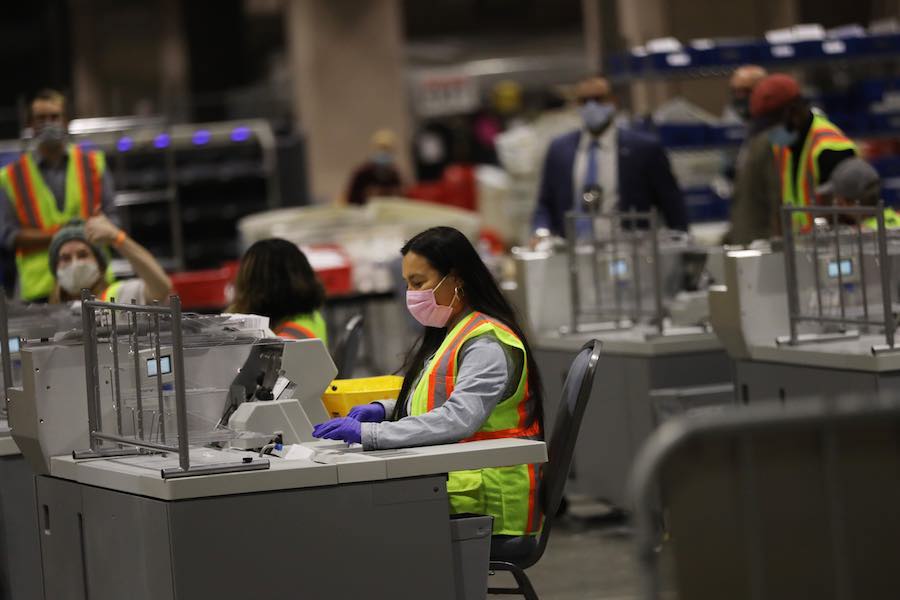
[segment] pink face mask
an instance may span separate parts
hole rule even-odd
[[[436,300],[434,294],[435,290],[446,280],[446,275],[438,284],[435,288],[426,290],[407,290],[406,300],[408,309],[414,318],[421,324],[427,327],[431,327],[440,328],[445,327],[451,316],[453,309],[452,307],[457,297],[455,293],[450,305],[448,306],[439,305]]]

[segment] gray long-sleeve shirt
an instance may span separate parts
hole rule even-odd
[[[465,343],[460,350],[454,391],[444,404],[422,415],[405,417],[397,421],[386,421],[379,423],[362,423],[361,436],[364,449],[369,450],[453,443],[469,437],[479,430],[500,401],[512,395],[518,385],[524,365],[524,356],[522,352],[503,344],[493,335],[481,335]],[[387,416],[393,412],[394,402],[382,402]],[[404,401],[408,403],[418,383],[418,378],[408,397]],[[429,360],[419,375],[419,380],[428,367]]]
[[[64,210],[66,195],[66,181],[69,157],[67,153],[59,165],[51,165],[36,154],[32,156],[42,177],[48,188],[55,198],[57,207],[60,211]],[[9,250],[14,250],[16,235],[21,227],[15,209],[11,200],[4,190],[0,187],[0,243]],[[118,226],[120,225],[114,200],[114,190],[113,181],[107,168],[101,178],[101,208],[103,213]]]

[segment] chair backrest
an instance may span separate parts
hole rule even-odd
[[[583,346],[571,364],[564,382],[559,409],[553,427],[548,449],[548,463],[544,466],[541,485],[544,523],[539,542],[532,556],[521,566],[525,568],[537,562],[544,550],[548,541],[554,517],[559,509],[571,465],[577,439],[585,411],[592,392],[594,378],[601,349],[601,341],[593,340]]]
[[[839,400],[810,400],[787,406],[780,404],[722,408],[679,417],[661,426],[642,448],[632,472],[631,491],[635,510],[636,540],[645,599],[659,598],[657,510],[662,507],[667,517],[678,597],[700,600],[727,598],[737,600],[796,598],[835,599],[900,597],[900,580],[894,572],[900,541],[900,401],[843,398]]]
[[[352,377],[355,370],[359,347],[363,332],[364,316],[359,314],[352,317],[345,325],[344,330],[336,348],[334,356],[336,366],[338,371],[337,378],[344,379]]]

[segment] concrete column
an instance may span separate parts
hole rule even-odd
[[[101,100],[100,75],[98,71],[98,41],[92,3],[79,0],[69,0],[69,11],[71,22],[71,34],[73,73],[72,82],[73,88],[70,103],[70,117],[98,115],[101,110]]]
[[[188,51],[181,9],[181,0],[162,0],[159,7],[161,20],[160,26],[159,53],[159,109],[175,121],[186,118],[189,93],[189,76]]]
[[[410,135],[408,99],[403,75],[405,65],[401,0],[382,0],[367,2],[355,0],[288,0],[285,13],[289,62],[292,75],[293,107],[298,127],[306,136],[309,172],[313,197],[318,202],[334,201],[343,195],[350,172],[370,154],[369,139],[374,130],[386,127],[394,130],[400,141],[398,160],[404,173],[411,173],[407,145]]]
[[[117,0],[70,0],[73,76],[74,116],[91,117],[145,110],[177,118],[183,116],[189,89],[187,46],[181,15],[182,0],[161,0],[155,3],[122,3]],[[123,23],[141,23],[140,30],[123,27]]]
[[[620,29],[626,45],[626,51],[649,40],[670,35],[668,12],[669,4],[668,0],[617,0]],[[659,81],[634,81],[631,86],[631,112],[635,115],[647,114],[672,94],[667,83]]]
[[[603,46],[601,22],[601,11],[600,0],[582,0],[582,18],[586,57],[586,64],[588,72],[597,73],[601,70],[604,58],[603,55]]]

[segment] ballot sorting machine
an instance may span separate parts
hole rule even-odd
[[[178,455],[178,466],[161,469],[161,477],[166,478],[255,470],[268,468],[269,461],[248,456],[230,463],[191,465],[184,353],[180,299],[176,296],[171,297],[169,306],[140,306],[96,301],[84,290],[81,302],[84,338],[84,356],[88,425],[90,449],[73,453],[76,459],[131,455],[147,450]],[[105,433],[103,426],[103,412],[98,344],[108,342],[111,359],[109,382],[115,421],[115,433]],[[124,331],[128,336],[127,351],[133,361],[134,392],[130,423],[122,423],[126,406],[120,374],[121,350],[119,326],[124,315],[126,321]],[[145,409],[142,393],[145,386],[144,376],[154,383],[156,405]],[[160,321],[167,321],[170,326],[170,343],[162,346]],[[208,434],[222,430],[218,427],[209,432],[203,442],[224,441],[228,438],[212,439]],[[165,389],[166,375],[171,375],[171,392]],[[117,446],[108,448],[109,442]]]
[[[527,315],[536,361],[546,382],[545,413],[552,420],[560,401],[556,388],[576,352],[589,338],[601,339],[604,356],[599,365],[598,379],[605,383],[597,386],[584,418],[584,434],[578,439],[569,491],[603,499],[617,507],[626,507],[626,483],[630,466],[640,446],[674,402],[684,407],[734,402],[731,363],[707,323],[707,263],[711,251],[694,245],[685,233],[662,230],[657,212],[570,213],[566,219],[568,238],[554,250],[515,251],[517,286],[512,296],[521,313]],[[667,410],[657,410],[661,391]]]
[[[40,562],[40,550],[33,470],[26,461],[14,439],[8,413],[7,388],[18,384],[21,380],[20,348],[27,343],[38,343],[76,325],[79,320],[67,306],[29,305],[18,302],[8,303],[4,295],[0,294],[0,339],[6,340],[2,354],[3,399],[0,403],[0,598],[29,599],[42,597]]]
[[[847,206],[783,207],[782,216],[786,227],[800,214],[809,214],[815,226],[799,234],[788,227],[781,248],[728,253],[725,260],[726,285],[710,290],[711,322],[734,361],[737,400],[744,403],[766,400],[794,401],[799,399],[855,393],[870,395],[900,392],[900,354],[895,346],[900,275],[900,235],[884,227],[883,206]],[[863,221],[874,223],[874,227],[864,227]]]
[[[321,340],[288,340],[272,337],[266,319],[249,315],[194,315],[182,313],[176,296],[165,306],[136,306],[83,297],[77,327],[24,341],[16,354],[4,339],[4,371],[22,364],[7,393],[12,434],[25,459],[31,497],[19,510],[32,516],[29,547],[17,545],[17,572],[29,572],[36,591],[24,598],[92,600],[200,598],[243,599],[264,589],[277,596],[295,595],[299,588],[311,597],[326,597],[351,563],[360,577],[344,586],[348,594],[377,598],[424,597],[455,600],[473,575],[487,583],[487,559],[472,562],[459,550],[460,532],[472,529],[448,518],[447,472],[546,462],[546,445],[539,441],[508,439],[372,452],[337,441],[313,439],[311,426],[328,418],[320,397],[337,372]],[[398,553],[404,555],[411,573],[400,579],[390,569]],[[330,541],[336,531],[342,532],[342,542]]]
[[[872,346],[872,353],[894,350],[896,319],[893,308],[891,261],[888,249],[889,233],[885,225],[883,205],[868,207],[784,207],[782,214],[784,231],[785,270],[790,332],[787,337],[778,338],[778,342],[792,345],[854,337],[880,329],[884,336],[884,344]],[[797,214],[809,214],[815,224],[807,235],[797,236],[790,225]],[[811,273],[807,280],[811,279],[813,293],[809,297],[809,302],[804,303],[800,261],[805,258]],[[875,231],[864,230],[861,222],[866,219],[875,219]],[[820,331],[804,334],[799,331],[804,324],[816,325]],[[820,232],[820,223],[816,222],[826,221],[830,226],[828,232]],[[855,220],[853,225],[841,224],[840,218]]]
[[[571,310],[571,322],[566,331],[573,333],[613,328],[624,329],[645,321],[657,328],[661,335],[664,329],[663,286],[658,221],[656,210],[646,212],[611,213],[603,215],[569,213],[566,218],[568,267]],[[598,230],[609,232],[608,236],[598,235]],[[592,291],[591,298],[586,298],[585,290]]]

